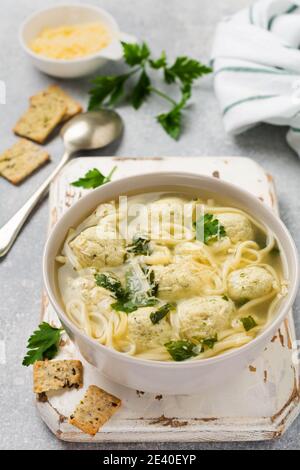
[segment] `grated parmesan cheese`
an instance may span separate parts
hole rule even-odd
[[[30,47],[34,53],[53,59],[62,59],[69,60],[91,55],[108,46],[111,41],[111,35],[106,26],[99,22],[88,23],[69,25],[64,25],[54,28],[46,28],[40,32],[36,38],[31,42]]]

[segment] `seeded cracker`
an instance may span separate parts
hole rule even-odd
[[[34,105],[38,106],[41,100],[46,97],[50,97],[55,98],[60,101],[66,106],[66,110],[64,115],[62,119],[63,121],[67,121],[69,119],[82,111],[82,106],[75,100],[57,85],[50,85],[47,89],[43,90],[30,98],[30,103]]]
[[[84,397],[75,410],[74,414],[70,416],[69,422],[83,431],[91,435],[95,435],[98,431],[113,415],[117,411],[121,404],[121,400],[94,385],[90,385]]]
[[[34,384],[34,393],[40,393],[52,390],[57,390],[65,388],[78,388],[82,386],[82,378],[83,372],[82,363],[77,360],[60,360],[56,361],[36,361],[34,364],[33,376]]]
[[[63,119],[67,110],[65,103],[61,100],[58,100],[57,97],[50,94],[45,95],[47,96],[41,96],[38,101],[32,102],[29,108],[18,121],[13,130],[16,134],[30,139],[39,143],[44,143],[54,129]]]
[[[22,181],[43,164],[49,160],[49,154],[44,150],[33,143],[25,139],[19,139],[13,146],[0,155],[0,174],[14,184],[18,184]]]

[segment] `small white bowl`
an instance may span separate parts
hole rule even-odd
[[[43,273],[46,290],[50,300],[66,330],[72,339],[76,343],[85,359],[96,367],[106,376],[118,383],[133,388],[154,393],[173,394],[194,394],[204,389],[217,386],[245,368],[261,353],[290,310],[298,290],[299,276],[297,251],[291,236],[281,220],[256,197],[232,184],[207,176],[184,173],[161,172],[134,176],[114,181],[97,188],[82,198],[69,209],[56,224],[50,235],[45,248],[43,263]],[[82,332],[73,324],[65,313],[57,283],[57,265],[55,259],[60,251],[69,229],[76,226],[90,214],[100,203],[116,199],[122,194],[126,195],[154,191],[174,191],[207,197],[215,197],[234,207],[244,210],[270,229],[275,235],[282,254],[285,277],[288,281],[288,293],[283,299],[273,319],[261,334],[244,346],[208,359],[182,362],[165,362],[137,359],[102,345]]]
[[[33,64],[41,71],[49,75],[60,78],[77,78],[92,74],[109,60],[117,61],[122,58],[122,47],[120,41],[131,42],[137,42],[134,36],[121,32],[116,20],[106,11],[101,8],[89,5],[73,5],[65,4],[63,5],[47,8],[34,13],[25,20],[20,29],[19,36],[20,42],[22,47]],[[44,28],[83,23],[94,22],[98,21],[106,26],[112,35],[112,40],[109,45],[98,52],[88,56],[69,60],[55,59],[44,57],[32,51],[30,47],[30,43]]]

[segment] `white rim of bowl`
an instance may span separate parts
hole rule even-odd
[[[264,331],[248,343],[240,347],[230,351],[226,351],[215,357],[198,360],[177,362],[173,361],[157,361],[149,359],[142,359],[127,355],[116,350],[108,348],[82,332],[69,319],[64,311],[59,305],[50,287],[47,265],[49,247],[56,232],[63,223],[65,213],[55,225],[46,242],[43,255],[43,274],[44,284],[51,303],[58,315],[62,317],[64,322],[71,331],[75,331],[78,336],[92,345],[99,348],[125,362],[129,361],[136,364],[142,364],[146,366],[168,367],[177,368],[184,367],[188,368],[199,367],[209,364],[222,362],[228,358],[238,356],[242,351],[251,350],[257,342],[270,336],[269,330],[280,325],[286,315],[290,310],[295,300],[299,283],[299,272],[298,253],[293,238],[285,225],[280,218],[273,213],[270,209],[249,192],[240,188],[234,184],[216,179],[212,177],[204,175],[199,175],[187,172],[154,172],[130,176],[106,184],[105,187],[115,185],[123,181],[129,182],[140,177],[149,177],[154,178],[159,176],[184,177],[190,177],[194,178],[198,176],[217,185],[225,190],[228,189],[238,192],[243,196],[251,200],[254,205],[260,205],[266,213],[271,216],[281,228],[290,246],[295,262],[295,275],[293,285],[289,287],[288,295],[289,299],[281,313],[277,315]],[[94,191],[101,192],[102,186],[77,201],[66,213],[74,209],[85,200],[93,195]]]
[[[28,23],[35,17],[41,14],[51,10],[55,10],[66,7],[68,8],[79,7],[84,9],[89,10],[100,12],[110,20],[114,24],[114,28],[113,33],[120,34],[121,31],[117,22],[113,16],[108,12],[100,7],[92,5],[87,5],[81,4],[75,3],[77,4],[63,4],[49,7],[38,10],[28,16],[22,23],[19,29],[19,39],[22,49],[28,54],[32,57],[49,63],[66,64],[72,64],[85,62],[95,58],[101,58],[101,52],[106,50],[114,41],[119,41],[117,37],[113,38],[111,43],[106,47],[97,52],[88,55],[81,58],[69,59],[58,59],[46,57],[42,55],[36,53],[29,48],[24,39],[24,30]]]

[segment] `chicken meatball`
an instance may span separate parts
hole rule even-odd
[[[163,198],[159,200],[152,203],[151,204],[150,209],[152,213],[157,214],[168,214],[171,216],[183,217],[183,209],[184,201],[180,198],[174,197],[170,197],[168,198]]]
[[[143,307],[145,308],[140,308],[134,312],[128,315],[128,333],[129,339],[137,345],[138,349],[142,349],[153,348],[158,346],[162,346],[172,338],[172,329],[166,317],[162,319],[157,323],[153,324],[150,318],[150,314],[155,311],[155,307]]]
[[[112,238],[113,239],[107,239],[99,238],[99,233],[97,233],[97,227],[91,227],[81,232],[70,244],[70,247],[77,258],[78,262],[82,268],[91,266],[99,269],[109,265],[111,267],[120,265],[123,263],[125,255],[125,244],[124,240]]]
[[[254,236],[254,233],[252,225],[248,218],[242,214],[236,213],[225,213],[221,214],[218,214],[217,217],[219,221],[224,227],[227,235],[233,243],[236,243],[248,240],[253,240]]]
[[[154,266],[153,268],[156,282],[158,282],[158,296],[166,300],[175,301],[185,297],[193,296],[201,293],[204,285],[206,284],[206,280],[209,279],[211,272],[207,267],[196,263],[190,260],[185,260],[184,258],[176,260],[177,261],[166,266]]]
[[[219,332],[230,327],[230,322],[235,308],[232,301],[220,296],[205,296],[203,297],[197,297],[181,302],[178,307],[178,312],[181,334],[186,338],[192,340],[193,338],[202,339],[214,337]]]
[[[96,285],[93,276],[87,277],[79,277],[74,280],[72,286],[74,290],[74,297],[80,293],[80,297],[85,303],[98,305],[100,301],[106,298],[112,299],[107,291],[103,288]]]
[[[275,285],[276,281],[270,272],[263,267],[257,266],[250,266],[231,272],[228,278],[228,295],[234,300],[251,300],[265,295],[269,293]]]

